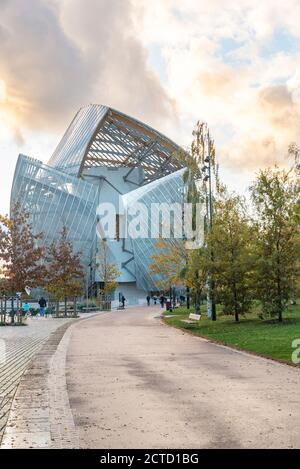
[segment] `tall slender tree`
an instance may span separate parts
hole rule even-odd
[[[280,170],[276,167],[272,169],[261,170],[251,189],[251,193],[256,213],[255,227],[256,233],[256,268],[255,272],[256,294],[262,303],[263,311],[277,317],[281,323],[283,317],[283,312],[289,300],[294,297],[297,284],[299,280],[299,221],[297,215],[297,210],[299,206],[299,178],[295,178],[291,170]]]
[[[64,303],[64,314],[67,315],[67,299],[73,299],[75,304],[76,298],[82,294],[83,286],[84,270],[80,258],[80,252],[74,252],[72,243],[68,239],[68,232],[66,227],[64,226],[61,232],[60,237],[57,241],[52,242],[48,250],[47,257],[47,283],[45,289],[57,302],[57,310],[58,308],[58,302],[63,299]]]
[[[97,267],[101,281],[100,294],[100,301],[102,304],[102,308],[106,309],[110,309],[110,298],[113,293],[116,289],[118,284],[117,280],[120,274],[117,265],[109,260],[109,251],[107,243],[105,240],[99,240],[99,249],[97,255]]]
[[[184,271],[185,273],[188,258],[188,254],[183,243],[177,240],[172,243],[168,242],[161,238],[157,240],[155,247],[155,253],[151,256],[152,262],[150,265],[150,270],[153,275],[157,277],[157,289],[167,291],[171,285],[177,286],[185,282]]]
[[[209,255],[207,247],[203,247],[193,250],[188,250],[187,254],[188,258],[187,267],[184,272],[184,276],[186,284],[191,291],[194,295],[195,310],[196,314],[200,314],[201,302],[201,298],[202,294],[206,291],[207,287],[208,260]]]
[[[212,231],[208,235],[208,247],[212,249],[214,253],[213,260],[207,255],[208,265],[208,270],[211,272],[216,284],[215,294],[217,302],[223,305],[223,310],[225,314],[234,314],[236,321],[239,321],[239,315],[248,312],[251,306],[252,286],[251,282],[253,267],[252,242],[252,232],[244,200],[240,196],[229,193],[225,188],[215,201],[214,207],[215,211],[215,219]]]
[[[216,153],[214,143],[209,134],[208,124],[198,121],[193,132],[193,140],[191,146],[190,154],[182,153],[181,158],[188,167],[184,175],[184,179],[187,187],[187,201],[194,203],[193,214],[195,220],[197,208],[196,203],[200,202],[206,206],[206,233],[209,233],[213,224],[213,202],[214,198],[213,191],[218,193],[221,188],[219,177],[219,170],[216,158]],[[212,319],[216,320],[216,312],[215,297],[214,293],[215,285],[214,279],[211,272],[207,269],[208,303],[210,306]],[[196,248],[195,252],[196,260],[204,253],[198,253]],[[210,254],[212,261],[214,256],[212,248]],[[195,295],[200,298],[200,291]],[[196,285],[201,285],[198,281]]]

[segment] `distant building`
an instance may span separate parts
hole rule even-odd
[[[110,262],[115,262],[120,270],[119,285],[115,295],[116,300],[122,293],[130,303],[136,303],[145,298],[147,292],[156,291],[156,280],[149,271],[151,256],[154,252],[156,240],[148,236],[140,238],[122,237],[127,209],[138,202],[150,207],[151,203],[183,203],[183,164],[176,156],[182,150],[176,144],[155,130],[139,121],[113,109],[99,105],[90,105],[80,109],[71,123],[47,165],[38,160],[20,154],[16,167],[11,196],[11,208],[18,199],[26,211],[31,213],[34,230],[43,233],[47,244],[57,238],[64,224],[68,229],[68,235],[76,250],[82,252],[82,261],[86,268],[89,289],[102,282],[97,267],[98,235],[101,230],[101,217],[98,211],[99,204],[112,203],[115,209],[116,236],[107,239]]]

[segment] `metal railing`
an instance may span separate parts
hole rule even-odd
[[[24,324],[26,320],[26,316],[22,308],[21,302],[18,298],[2,296],[0,299],[0,326],[13,325],[20,325]]]

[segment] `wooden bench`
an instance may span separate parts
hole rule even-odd
[[[76,312],[76,316],[74,316],[74,309],[67,309],[66,312],[66,316],[65,314],[65,310],[61,310],[61,309],[58,311],[53,311],[55,312],[49,315],[55,318],[60,318],[69,317],[67,318],[73,317],[77,317],[78,315],[78,311]]]
[[[100,310],[99,309],[99,307],[97,306],[92,306],[90,307],[82,307],[81,310],[83,313],[91,312]]]
[[[189,315],[189,319],[192,320],[194,320],[199,321],[201,318],[201,314],[190,313]]]
[[[189,315],[189,319],[182,319],[181,322],[183,322],[187,324],[195,324],[195,321],[199,321],[201,318],[201,314],[191,313]]]

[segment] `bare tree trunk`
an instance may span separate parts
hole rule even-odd
[[[4,318],[5,318],[5,314],[3,306],[3,298],[1,298],[1,323],[5,323]]]
[[[280,256],[279,251],[280,253],[280,247],[278,239],[276,244],[277,256],[277,294],[278,314],[278,318],[279,322],[282,322],[283,318],[282,312],[283,308],[282,305],[282,300],[281,281],[280,260]]]
[[[73,312],[75,318],[77,315],[77,300],[75,296],[73,303]]]
[[[5,295],[4,302],[4,324],[6,324],[6,320],[7,308],[7,300]]]
[[[67,299],[65,296],[64,301],[64,316],[67,317]]]
[[[237,297],[236,284],[234,281],[234,296],[235,312],[235,321],[238,322],[239,322],[238,303],[237,305]]]
[[[11,324],[14,324],[14,298],[12,295],[11,304]]]
[[[196,284],[195,301],[195,312],[196,314],[200,314],[200,301],[201,291],[199,283],[199,273],[197,269],[196,274]]]
[[[21,297],[20,300],[20,312],[19,314],[21,315],[19,317],[20,319],[21,324],[23,321],[23,314],[22,307],[23,303]]]
[[[186,287],[186,301],[187,309],[190,309],[190,288],[188,287]]]

